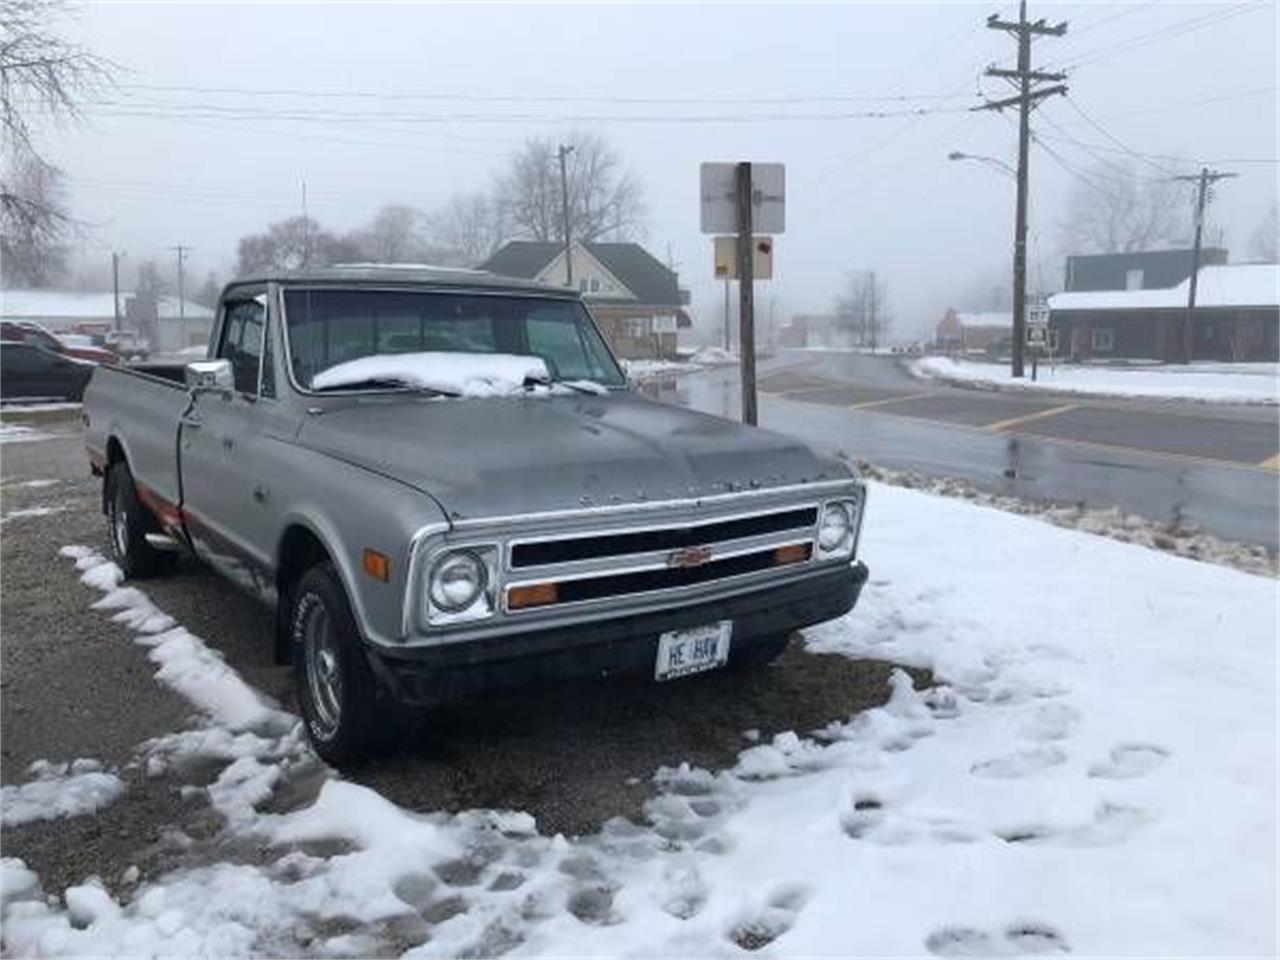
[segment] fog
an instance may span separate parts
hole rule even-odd
[[[129,283],[142,259],[172,263],[174,243],[191,245],[190,274],[233,274],[237,239],[300,211],[304,178],[310,215],[334,231],[359,226],[387,202],[436,207],[456,192],[485,189],[525,137],[582,128],[606,136],[644,183],[648,210],[647,248],[677,265],[701,325],[717,324],[722,293],[713,278],[711,244],[698,225],[698,166],[704,160],[782,161],[787,165],[787,231],[776,243],[775,276],[757,291],[758,310],[777,315],[828,310],[848,270],[873,268],[886,278],[897,337],[919,335],[946,309],[1007,280],[1013,223],[1013,180],[990,164],[947,161],[953,150],[1016,161],[1016,117],[965,108],[1010,93],[1004,81],[981,77],[987,64],[1014,65],[1013,38],[984,26],[989,13],[1017,16],[1014,5],[680,6],[210,6],[88,6],[72,27],[77,37],[119,66],[119,89],[87,107],[84,123],[43,132],[42,148],[67,174],[71,212],[91,225],[77,252],[95,262],[120,249]],[[1269,3],[1222,5],[1032,4],[1031,16],[1069,21],[1068,34],[1035,43],[1034,62],[1069,71],[1070,100],[1052,97],[1032,119],[1058,156],[1032,148],[1031,283],[1052,289],[1063,271],[1057,235],[1076,175],[1105,161],[1131,163],[1145,177],[1194,172],[1200,160],[1241,175],[1218,186],[1210,215],[1208,239],[1223,238],[1235,260],[1248,259],[1249,240],[1277,193],[1277,150],[1277,7]],[[1125,149],[1184,161],[1129,156]],[[918,106],[939,112],[902,116]]]

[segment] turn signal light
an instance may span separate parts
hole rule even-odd
[[[804,562],[810,558],[812,548],[811,544],[806,543],[802,544],[795,544],[779,547],[774,552],[774,565],[780,566]]]
[[[548,582],[511,587],[507,594],[507,603],[508,609],[519,609],[552,604],[558,602],[558,589],[555,583]]]
[[[388,556],[377,551],[367,548],[363,551],[362,560],[362,567],[365,573],[377,580],[384,582],[390,581],[390,560]]]

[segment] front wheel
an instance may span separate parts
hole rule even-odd
[[[300,709],[314,750],[327,762],[339,766],[364,759],[373,748],[378,738],[376,691],[374,678],[360,648],[361,640],[346,594],[332,563],[325,562],[314,567],[302,576],[292,593],[289,633]]]

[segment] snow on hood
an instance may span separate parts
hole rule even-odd
[[[374,355],[338,364],[316,374],[312,380],[312,388],[317,390],[357,385],[372,379],[393,379],[414,386],[467,397],[494,397],[523,392],[527,380],[548,380],[550,375],[543,360],[536,356],[446,352],[415,352],[390,355]]]

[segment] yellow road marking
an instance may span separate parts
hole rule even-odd
[[[884,405],[908,401],[930,397],[936,395],[932,393],[915,393],[917,394],[898,395],[854,404],[846,408],[852,410],[859,410],[878,407]]]
[[[1033,421],[1054,416],[1078,408],[1079,404],[1073,403],[998,421],[985,425],[984,429],[990,432],[1000,432],[1012,427]]]
[[[1259,463],[1258,466],[1267,470],[1280,471],[1280,452]]]

